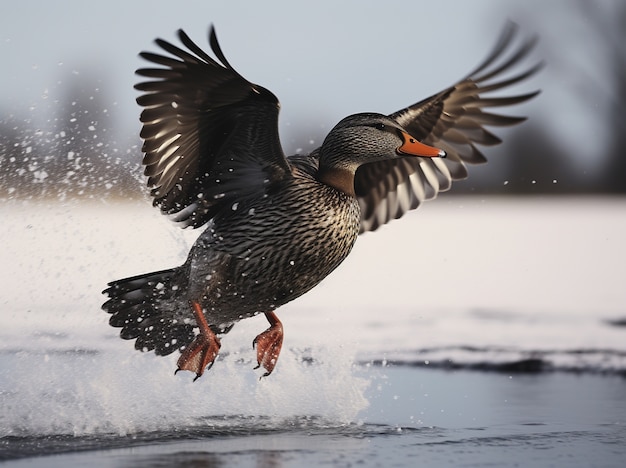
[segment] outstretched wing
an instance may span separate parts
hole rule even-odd
[[[271,92],[248,81],[233,69],[220,49],[214,29],[211,27],[209,40],[212,50],[219,62],[200,49],[182,30],[177,31],[179,38],[187,51],[158,38],[156,43],[166,55],[144,52],[140,56],[160,67],[138,69],[137,74],[150,79],[134,86],[145,93],[136,100],[144,109],[141,115],[145,173],[156,206],[184,226],[198,227],[210,220],[220,208],[241,196],[256,191],[262,191],[289,174],[289,167],[279,142],[278,131],[279,102]]]
[[[439,192],[448,190],[453,180],[460,180],[467,176],[466,164],[479,164],[487,161],[476,145],[492,146],[502,142],[499,138],[485,128],[485,126],[510,126],[524,121],[525,117],[514,117],[485,112],[484,108],[514,105],[528,100],[537,95],[539,91],[508,97],[485,97],[485,94],[511,86],[531,76],[541,68],[542,62],[507,78],[501,78],[527,56],[536,44],[536,37],[528,40],[517,47],[513,48],[517,31],[516,25],[509,23],[489,56],[468,76],[454,85],[424,100],[390,115],[395,120],[413,136],[427,144],[445,150],[448,158],[408,158],[365,164],[358,169],[355,179],[355,191],[362,209],[361,232],[372,231],[393,219],[399,218],[409,210],[417,208],[423,201],[434,198]]]

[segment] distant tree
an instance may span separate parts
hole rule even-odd
[[[56,198],[62,200],[69,198],[84,198],[137,197],[141,192],[138,181],[140,174],[138,158],[132,157],[140,153],[138,137],[127,138],[120,145],[112,133],[112,116],[104,103],[99,81],[88,75],[74,75],[65,82],[64,97],[55,109],[50,128],[39,129],[34,127],[30,119],[11,115],[0,122],[0,198]]]
[[[608,15],[604,14],[590,2],[580,1],[580,7],[586,17],[593,21],[603,43],[603,47],[606,52],[609,66],[607,71],[611,82],[613,94],[608,97],[609,108],[606,123],[609,127],[609,133],[611,140],[609,144],[608,159],[604,172],[605,187],[607,191],[612,192],[626,193],[626,46],[626,2],[616,2],[614,14]],[[594,86],[597,83],[589,83],[590,90],[595,89],[595,95],[601,87]]]
[[[547,131],[546,127],[539,125],[532,121],[530,121],[515,131],[507,141],[507,146],[511,149],[507,150],[507,159],[510,162],[506,165],[504,177],[505,181],[500,192],[508,194],[572,193],[583,189],[583,180],[572,171],[572,165],[567,162],[569,157],[556,139]]]
[[[42,159],[40,153],[42,132],[32,126],[29,120],[9,113],[0,123],[0,198],[24,198],[45,193],[44,182],[48,175],[40,163]]]
[[[559,44],[553,44],[552,55],[560,58],[560,72],[564,86],[571,86],[576,99],[583,100],[607,129],[608,140],[602,160],[602,167],[596,179],[581,181],[580,190],[589,191],[615,193],[626,193],[626,157],[624,157],[626,145],[626,46],[626,3],[622,1],[604,2],[593,2],[580,0],[572,3],[568,13],[583,19],[585,24],[592,33],[589,38],[596,52],[587,56],[582,64],[570,58]],[[576,138],[584,138],[588,135],[576,135]]]
[[[53,173],[52,178],[68,196],[84,196],[95,197],[120,196],[126,192],[126,188],[132,180],[130,166],[137,165],[132,163],[125,151],[120,149],[112,132],[113,126],[113,118],[102,97],[101,81],[90,75],[81,74],[71,77],[66,86],[64,100],[57,112],[55,120],[54,139],[50,147],[52,157],[50,168]]]

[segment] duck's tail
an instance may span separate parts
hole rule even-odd
[[[186,347],[194,338],[193,328],[195,324],[194,320],[189,320],[190,314],[189,306],[183,296],[181,289],[184,285],[179,284],[183,276],[179,267],[112,281],[102,293],[110,297],[101,307],[111,315],[109,322],[111,326],[123,328],[120,333],[121,338],[129,340],[136,339],[135,348],[144,351],[154,351],[158,355],[167,355],[182,347]]]

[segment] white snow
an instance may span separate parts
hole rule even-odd
[[[349,259],[314,290],[277,311],[286,331],[283,353],[273,376],[260,382],[251,340],[268,326],[262,315],[240,322],[222,341],[222,359],[195,384],[187,371],[174,376],[177,353],[164,358],[134,350],[133,342],[121,340],[100,307],[105,298],[101,293],[108,281],[181,264],[199,231],[180,230],[148,204],[52,203],[45,205],[12,201],[1,205],[0,256],[0,397],[3,409],[0,418],[1,434],[106,431],[131,432],[141,420],[144,428],[192,421],[204,414],[312,414],[353,420],[368,403],[364,395],[368,382],[355,374],[350,364],[361,357],[414,359],[416,350],[429,348],[424,361],[468,356],[459,347],[468,346],[488,349],[471,356],[478,360],[502,360],[530,351],[551,353],[556,364],[573,365],[577,359],[602,367],[626,368],[626,328],[607,325],[607,320],[626,318],[626,252],[622,245],[626,235],[626,200],[607,198],[488,199],[444,197],[359,239]],[[609,360],[604,353],[573,356],[571,350],[614,350]]]

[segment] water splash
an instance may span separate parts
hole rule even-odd
[[[368,404],[364,394],[368,381],[355,375],[352,369],[353,356],[338,348],[317,349],[313,354],[295,350],[284,350],[276,372],[271,377],[259,380],[260,373],[253,371],[252,352],[243,350],[221,357],[214,367],[195,383],[190,373],[174,374],[176,355],[163,358],[129,349],[129,343],[121,342],[97,348],[84,347],[69,349],[64,347],[6,351],[0,357],[2,364],[1,406],[6,409],[0,416],[0,436],[116,434],[120,435],[205,426],[208,420],[232,417],[260,418],[280,425],[281,421],[302,417],[316,417],[341,423],[353,421]]]

